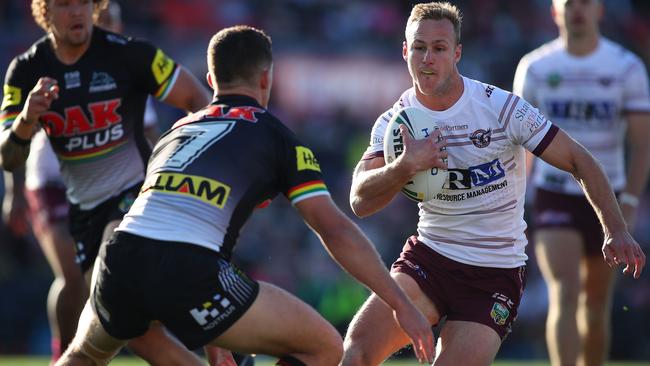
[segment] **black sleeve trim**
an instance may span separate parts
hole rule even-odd
[[[13,131],[11,131],[9,135],[9,139],[16,144],[22,146],[26,146],[30,144],[31,143],[31,139],[24,139],[20,137]]]
[[[559,130],[560,129],[556,125],[552,125],[542,140],[532,152],[535,155],[539,157],[546,149],[548,147],[555,137]]]

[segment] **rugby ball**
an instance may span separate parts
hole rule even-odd
[[[416,140],[426,138],[434,131],[439,128],[428,113],[424,109],[416,107],[406,107],[397,111],[389,121],[384,137],[383,145],[384,153],[384,157],[386,164],[390,164],[403,152],[404,148],[403,139],[400,132],[399,125],[405,125],[410,135]],[[409,198],[418,202],[425,202],[433,199],[442,189],[448,175],[446,170],[437,168],[430,169],[417,172],[410,181],[400,190]]]

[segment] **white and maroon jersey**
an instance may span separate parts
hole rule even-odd
[[[519,64],[515,77],[514,92],[529,101],[551,120],[589,150],[603,166],[614,190],[622,190],[626,183],[624,156],[624,144],[626,129],[625,112],[650,112],[650,95],[647,72],[639,58],[619,45],[601,37],[597,49],[589,55],[578,58],[568,53],[562,40],[558,39],[544,45],[523,57]],[[582,190],[571,175],[554,167],[539,159],[535,166],[534,185],[548,190],[570,194],[583,194]]]
[[[63,185],[63,180],[60,173],[60,165],[58,159],[49,142],[46,134],[44,130],[39,130],[31,140],[29,157],[26,161],[25,172],[25,188],[29,190],[36,190],[41,188],[48,184]],[[157,124],[157,115],[154,108],[152,98],[148,97],[147,104],[144,116],[144,124],[145,128],[154,128]]]
[[[32,138],[30,146],[30,152],[25,164],[25,188],[29,190],[36,190],[43,187],[48,184],[53,184],[62,185],[63,181],[60,172],[60,164],[49,142],[45,131],[41,129]]]
[[[418,239],[439,253],[453,260],[467,264],[485,267],[512,268],[523,265],[527,258],[525,251],[527,241],[524,232],[526,224],[523,218],[525,185],[525,148],[538,155],[542,153],[559,130],[527,102],[519,97],[498,88],[464,77],[464,92],[458,101],[446,111],[430,111],[418,101],[413,88],[405,91],[393,107],[379,117],[373,127],[369,146],[364,155],[363,160],[383,156],[383,140],[388,121],[401,107],[416,106],[427,110],[447,140],[449,175],[442,191],[431,201],[419,203]]]

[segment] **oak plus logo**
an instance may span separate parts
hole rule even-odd
[[[80,106],[72,106],[65,109],[63,114],[52,111],[44,112],[40,119],[49,137],[66,137],[65,152],[72,152],[106,148],[122,141],[125,136],[122,124],[122,117],[118,110],[121,105],[121,99],[115,99],[86,104],[85,109]]]
[[[234,311],[235,307],[227,297],[218,294],[212,297],[213,299],[204,303],[200,307],[194,308],[189,311],[191,315],[194,319],[205,331],[213,328]]]

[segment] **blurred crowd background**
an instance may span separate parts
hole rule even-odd
[[[273,39],[275,63],[275,83],[270,109],[311,146],[319,158],[330,190],[342,210],[351,216],[348,199],[352,170],[368,143],[370,129],[378,115],[388,108],[411,83],[401,52],[405,22],[414,2],[389,0],[120,0],[127,34],[148,39],[203,80],[206,72],[205,51],[210,37],[221,28],[236,24],[249,24],[266,30]],[[286,200],[279,196],[268,208],[256,211],[244,229],[234,259],[255,278],[267,280],[285,288],[308,302],[343,332],[353,314],[369,294],[337,267]],[[459,67],[462,74],[510,90],[516,66],[521,56],[558,35],[550,16],[550,0],[455,0],[465,14],[462,32],[463,56]],[[46,354],[50,351],[45,301],[52,274],[31,234],[15,235],[10,228],[0,226],[0,354]],[[650,360],[650,274],[646,273],[638,280],[619,277],[614,301],[612,359]],[[544,327],[547,301],[545,287],[529,245],[529,280],[513,334],[506,340],[498,356],[505,359],[546,358]],[[612,0],[604,2],[607,10],[601,29],[607,37],[622,44],[650,63],[650,0]],[[355,220],[376,245],[387,265],[397,257],[407,236],[416,232],[417,205],[400,195],[384,211],[368,218]],[[11,59],[28,48],[43,33],[32,20],[29,0],[0,0],[0,70],[3,76]],[[645,196],[641,204],[636,236],[646,251],[650,253],[650,197]],[[180,116],[179,112],[157,103],[161,132]]]

